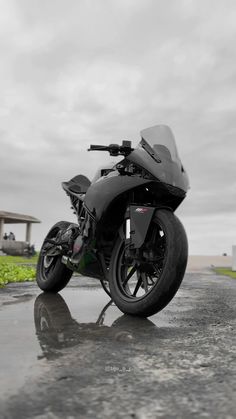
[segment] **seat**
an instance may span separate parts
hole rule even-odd
[[[62,185],[63,189],[74,194],[85,194],[91,184],[90,180],[85,176],[83,175],[78,175],[74,177],[69,181],[67,182],[63,182]]]

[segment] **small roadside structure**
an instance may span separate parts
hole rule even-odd
[[[27,215],[3,211],[0,210],[0,250],[7,254],[12,255],[21,255],[25,254],[30,245],[31,241],[31,229],[33,223],[40,223],[41,221],[34,217]],[[25,241],[8,240],[4,240],[4,224],[26,224],[26,230]]]

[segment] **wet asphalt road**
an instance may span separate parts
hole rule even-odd
[[[109,304],[109,298],[96,281],[74,278],[61,295],[51,296],[41,294],[34,284],[12,284],[0,291],[0,389],[0,418],[7,418],[69,418],[213,418],[236,418],[236,350],[235,323],[236,281],[209,273],[200,274],[187,274],[179,291],[172,302],[161,312],[147,319],[138,319],[123,315],[113,304]]]

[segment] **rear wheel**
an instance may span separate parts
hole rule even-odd
[[[61,261],[61,255],[52,256],[48,256],[45,252],[45,247],[48,243],[48,239],[52,240],[57,238],[58,234],[60,234],[62,230],[66,230],[71,223],[65,221],[61,221],[54,225],[49,232],[46,237],[40,251],[37,267],[36,276],[36,280],[39,287],[44,291],[56,293],[63,289],[69,281],[72,275],[73,271],[69,270]]]
[[[116,304],[124,313],[138,316],[147,317],[156,313],[165,307],[175,295],[182,281],[186,268],[188,253],[188,247],[186,234],[182,225],[176,216],[169,210],[161,209],[156,211],[155,215],[151,223],[143,246],[137,251],[130,249],[130,244],[125,241],[125,238],[118,238],[112,254],[109,272],[110,278],[110,290],[112,298]]]

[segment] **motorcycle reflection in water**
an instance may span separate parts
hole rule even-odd
[[[88,341],[104,342],[107,338],[111,343],[115,341],[130,342],[138,340],[141,341],[146,341],[148,335],[153,334],[154,330],[158,332],[158,328],[149,320],[144,318],[142,319],[127,315],[122,315],[115,320],[110,327],[103,324],[107,311],[112,304],[112,300],[103,308],[95,323],[80,323],[73,319],[66,303],[60,294],[50,294],[42,293],[36,298],[34,306],[34,318],[37,338],[43,353],[42,356],[48,359],[55,359],[63,354],[63,349],[74,347]]]

